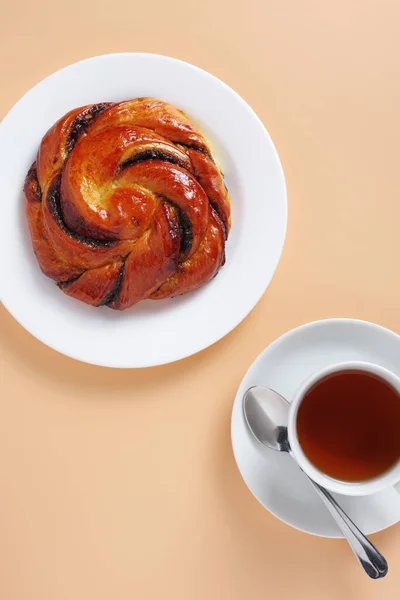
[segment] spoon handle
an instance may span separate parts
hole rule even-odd
[[[384,577],[388,571],[388,565],[386,560],[383,556],[377,549],[365,536],[339,505],[330,493],[330,492],[309,478],[310,481],[326,506],[346,539],[365,572],[370,578],[377,579]]]

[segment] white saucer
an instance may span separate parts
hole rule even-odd
[[[171,58],[147,54],[125,53],[95,57],[69,66],[55,73],[31,89],[11,110],[0,125],[0,188],[4,199],[0,227],[3,261],[0,293],[2,302],[15,319],[33,335],[52,348],[75,359],[103,366],[126,368],[158,365],[184,358],[209,346],[227,334],[248,315],[268,287],[280,258],[286,231],[287,211],[285,180],[276,150],[263,124],[242,98],[214,76],[194,66]],[[211,143],[224,173],[232,204],[232,227],[226,249],[227,262],[216,278],[197,291],[173,299],[143,302],[122,313],[103,307],[93,308],[63,294],[51,280],[42,275],[33,252],[27,225],[22,192],[25,176],[35,158],[41,139],[49,127],[66,112],[76,107],[99,102],[124,100],[141,96],[150,96],[168,101],[184,111],[195,121]]]
[[[307,324],[289,332],[277,340],[263,351],[249,369],[238,390],[233,408],[231,429],[233,450],[240,473],[250,490],[263,506],[282,521],[299,530],[319,536],[332,538],[343,537],[326,509],[297,465],[288,455],[272,451],[260,445],[249,432],[245,423],[242,410],[242,400],[244,392],[253,385],[262,385],[270,387],[283,395],[290,401],[298,385],[315,371],[335,362],[350,360],[362,360],[377,363],[400,376],[400,336],[377,325],[350,319],[332,319]],[[400,521],[400,484],[397,492],[394,487],[369,497],[352,497],[335,495],[342,506],[363,532],[369,534],[383,530]]]

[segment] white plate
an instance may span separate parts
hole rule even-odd
[[[256,304],[269,284],[279,261],[286,232],[287,210],[284,176],[275,148],[262,123],[241,97],[215,77],[189,64],[170,58],[154,55],[128,53],[100,56],[74,64],[55,73],[31,89],[13,108],[0,125],[0,186],[2,197],[3,286],[0,297],[8,310],[29,332],[49,346],[73,358],[103,366],[122,367],[142,367],[166,363],[186,357],[207,347],[223,337],[241,322]],[[213,281],[196,292],[172,300],[146,301],[122,313],[105,308],[95,309],[62,294],[51,280],[42,275],[33,254],[24,215],[23,184],[27,171],[34,159],[42,136],[55,121],[72,108],[91,103],[129,99],[142,96],[151,96],[170,102],[185,111],[197,123],[211,143],[224,172],[232,203],[232,230],[227,245],[227,262]]]
[[[291,401],[297,387],[315,371],[335,362],[357,360],[369,361],[385,367],[400,376],[400,336],[379,326],[366,322],[348,319],[333,319],[311,323],[290,331],[264,350],[249,369],[240,386],[234,404],[232,418],[232,443],[237,464],[243,478],[250,490],[263,506],[282,521],[301,531],[328,538],[343,537],[336,525],[304,475],[290,456],[267,449],[260,445],[249,432],[243,417],[242,400],[244,392],[251,386],[264,385],[277,391]],[[372,496],[364,497],[335,496],[354,522],[367,534],[380,531],[400,521],[400,495],[394,487]]]

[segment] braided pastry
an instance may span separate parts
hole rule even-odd
[[[70,111],[51,128],[42,140],[36,161],[29,170],[25,183],[26,207],[33,247],[41,269],[45,275],[55,280],[63,292],[93,306],[106,305],[114,309],[123,310],[146,298],[161,299],[178,295],[197,289],[215,276],[225,259],[224,249],[230,226],[230,201],[221,174],[214,161],[208,143],[183,112],[162,101],[146,98],[139,98],[130,101],[90,105]]]

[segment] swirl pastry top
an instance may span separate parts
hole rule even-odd
[[[29,171],[25,184],[27,214],[34,250],[42,271],[57,282],[59,287],[67,294],[94,306],[106,305],[114,309],[124,310],[145,298],[158,299],[176,296],[196,289],[211,279],[224,262],[224,249],[230,226],[230,201],[221,174],[213,159],[208,143],[183,112],[162,101],[145,97],[115,104],[106,103],[87,106],[70,111],[54,125],[43,138],[36,161]]]

